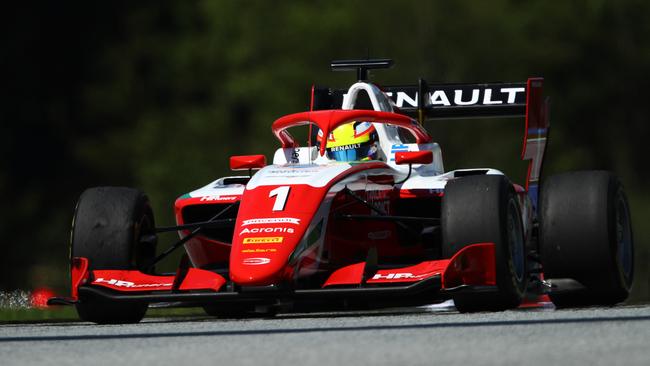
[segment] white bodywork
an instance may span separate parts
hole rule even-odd
[[[432,151],[433,161],[429,164],[415,164],[409,179],[402,184],[401,188],[410,190],[419,189],[426,189],[439,190],[443,189],[449,179],[453,178],[455,171],[444,173],[443,161],[440,146],[436,143],[417,144],[413,143],[406,143],[401,140],[398,127],[392,125],[380,123],[373,123],[378,135],[382,158],[392,169],[404,174],[408,173],[409,166],[395,164],[395,153],[409,151]],[[282,148],[276,150],[273,160],[273,165],[280,165],[288,168],[296,164],[308,164],[336,166],[340,163],[319,155],[317,147]],[[346,110],[353,110],[360,92],[366,92],[375,111],[394,112],[393,106],[390,98],[375,85],[363,82],[359,82],[352,85],[344,97],[341,109]],[[257,186],[262,179],[267,185],[267,174],[262,174],[257,180],[254,176],[248,186],[249,189]],[[487,169],[473,169],[474,170],[485,170],[487,174],[503,174],[499,170]],[[321,179],[327,179],[324,175]]]
[[[236,176],[234,177],[224,177],[212,182],[205,186],[189,193],[189,196],[193,198],[202,197],[215,197],[215,200],[218,200],[217,197],[221,197],[240,196],[243,194],[245,188],[245,184],[227,184],[224,182],[228,179],[239,178],[248,178],[244,176]]]

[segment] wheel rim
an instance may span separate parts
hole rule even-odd
[[[514,200],[510,200],[508,207],[508,217],[507,221],[508,229],[508,238],[513,267],[515,276],[518,282],[522,281],[525,273],[525,267],[523,229],[518,213],[519,211]]]
[[[631,281],[633,267],[633,250],[631,226],[627,201],[621,192],[617,195],[616,214],[616,231],[617,257],[618,265],[624,277],[625,282],[628,287]]]

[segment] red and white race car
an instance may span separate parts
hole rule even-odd
[[[278,118],[271,126],[281,145],[268,166],[264,155],[231,156],[230,169],[248,171],[248,175],[223,177],[178,198],[175,204],[177,227],[158,228],[146,195],[133,188],[101,187],[86,189],[76,206],[71,239],[71,298],[51,298],[49,304],[74,304],[82,320],[100,323],[140,322],[151,302],[201,306],[211,315],[230,316],[291,310],[367,308],[429,304],[452,299],[460,312],[506,310],[547,293],[556,306],[614,304],[627,299],[633,276],[633,245],[628,204],[620,182],[611,173],[600,171],[573,172],[550,177],[540,185],[540,175],[549,126],[547,104],[542,95],[543,79],[533,77],[524,83],[462,84],[427,85],[422,79],[417,86],[381,88],[367,81],[367,70],[391,66],[391,60],[356,60],[332,62],[334,70],[357,70],[358,81],[346,90],[313,87],[311,110]],[[517,115],[525,119],[522,158],[530,162],[526,181],[521,186],[512,182],[499,170],[488,168],[444,171],[440,147],[421,125],[426,119],[488,117]],[[155,264],[181,246],[187,251],[175,274],[157,274]],[[157,255],[158,233],[177,231],[182,239]],[[310,129],[308,146],[299,146],[288,130],[306,124]]]

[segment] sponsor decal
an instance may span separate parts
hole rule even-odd
[[[390,203],[389,191],[385,190],[376,190],[372,191],[367,191],[366,196],[368,203],[377,209],[384,212],[384,213],[388,213],[390,209]],[[371,215],[375,215],[378,213],[372,210]]]
[[[235,200],[239,198],[238,196],[229,196],[211,195],[207,195],[209,196],[205,196],[201,197],[200,201],[230,201]]]
[[[292,177],[307,177],[313,174],[319,173],[321,169],[310,169],[306,168],[298,169],[290,169],[284,168],[286,169],[277,169],[269,170],[266,172],[269,176]]]
[[[261,244],[278,243],[282,243],[284,238],[282,237],[249,237],[243,239],[243,244]]]
[[[373,240],[381,240],[386,239],[390,237],[392,233],[390,230],[383,230],[385,231],[369,232],[367,235],[368,239]]]
[[[255,257],[251,258],[247,258],[242,260],[242,264],[247,265],[262,265],[270,263],[270,259],[269,258],[261,257]]]
[[[505,87],[501,88],[482,88],[443,90],[434,90],[428,93],[425,97],[431,106],[457,106],[480,105],[511,104],[515,104],[520,93],[522,93],[522,99],[525,94],[525,87]],[[397,93],[389,92],[385,93],[393,99],[399,108],[406,107],[416,108],[418,103],[418,96],[415,92],[413,97],[406,92],[402,91],[395,92]]]
[[[298,148],[294,148],[296,149],[293,149],[290,160],[290,163],[296,164],[299,163],[300,149]]]
[[[382,280],[387,279],[385,280],[400,279],[415,279],[424,277],[427,275],[413,275],[412,273],[408,273],[404,272],[405,273],[390,273],[383,275],[378,273],[374,275],[372,279],[375,280]]]
[[[359,148],[361,147],[361,144],[359,143],[355,143],[353,144],[345,145],[332,147],[328,148],[330,152],[342,151]]]
[[[244,234],[267,233],[284,233],[293,234],[294,232],[294,228],[280,227],[262,227],[260,228],[244,228],[239,234],[240,236]]]
[[[245,249],[240,252],[245,253],[249,253],[247,254],[254,253],[273,253],[277,252],[277,249],[273,248],[256,248],[254,249]]]
[[[407,152],[410,150],[409,149],[408,145],[402,144],[393,144],[391,147],[390,154],[391,156],[390,161],[395,161],[395,153],[400,152]]]
[[[144,288],[155,287],[168,286],[172,286],[172,283],[165,283],[141,284],[137,284],[133,282],[113,279],[98,278],[92,282],[96,284],[104,283],[115,286],[119,287],[134,288]]]
[[[255,219],[243,220],[241,226],[253,225],[260,224],[291,224],[300,225],[300,219],[287,217],[279,217],[277,218],[259,218]]]

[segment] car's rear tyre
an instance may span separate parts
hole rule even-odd
[[[89,262],[89,270],[135,270],[148,271],[146,267],[155,255],[156,241],[154,217],[147,196],[139,190],[121,187],[98,187],[88,189],[82,193],[76,207],[72,225],[70,253],[71,257],[86,257]],[[148,306],[147,302],[111,302],[92,297],[83,297],[76,306],[77,312],[82,320],[98,323],[135,323],[143,318]]]
[[[527,275],[525,241],[518,199],[510,182],[502,175],[481,175],[465,177],[449,181],[446,186],[442,204],[441,222],[442,226],[442,250],[444,258],[449,258],[465,247],[472,244],[490,242],[495,244],[497,292],[474,292],[460,293],[452,297],[459,312],[499,311],[517,307],[521,303],[527,284]]]
[[[557,307],[564,307],[598,305],[612,305],[623,301],[628,297],[632,283],[634,268],[634,255],[633,240],[628,202],[621,183],[612,173],[604,171],[583,171],[566,173],[550,177],[544,182],[540,196],[540,249],[545,278],[550,279],[569,278],[577,281],[585,288],[574,292],[553,292],[549,295]]]

